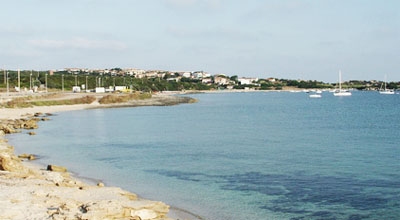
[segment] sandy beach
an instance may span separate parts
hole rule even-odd
[[[79,180],[71,176],[64,167],[60,167],[54,164],[43,167],[33,164],[29,160],[34,159],[33,152],[29,152],[25,155],[15,155],[13,147],[8,144],[6,138],[11,129],[19,130],[27,127],[31,120],[44,120],[48,115],[59,112],[99,108],[158,105],[170,105],[185,102],[178,97],[166,95],[155,95],[151,98],[144,100],[136,100],[125,103],[101,105],[98,101],[88,104],[31,107],[27,108],[0,108],[0,198],[0,219],[86,219],[90,220],[101,219],[135,219],[148,220],[175,219],[194,219],[189,215],[170,211],[170,207],[165,203],[158,201],[152,201],[140,198],[133,193],[124,190],[117,187],[105,186],[102,182],[90,184]],[[73,94],[68,96],[77,96]]]

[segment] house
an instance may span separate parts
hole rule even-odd
[[[243,78],[238,78],[239,83],[242,85],[251,85],[258,81],[258,78],[253,78],[241,77]]]
[[[210,77],[208,78],[203,78],[202,81],[203,84],[212,84],[213,82],[212,78]]]
[[[191,77],[191,73],[189,72],[184,72],[182,75],[182,77],[189,78]]]
[[[225,85],[229,84],[230,81],[231,80],[224,76],[215,76],[214,79],[214,83],[220,85]]]

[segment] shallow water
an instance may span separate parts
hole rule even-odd
[[[18,152],[40,154],[42,164],[51,163],[65,166],[82,176],[103,180],[107,184],[116,185],[139,194],[143,197],[162,201],[197,214],[206,219],[391,219],[400,218],[400,103],[400,95],[385,96],[372,92],[354,92],[352,97],[335,97],[329,93],[324,93],[322,99],[310,99],[306,93],[268,92],[264,93],[231,93],[190,95],[199,99],[199,103],[165,107],[147,107],[87,110],[61,113],[53,117],[51,121],[41,123],[36,135],[12,135],[8,137]]]

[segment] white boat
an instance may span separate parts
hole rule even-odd
[[[341,71],[339,71],[339,89],[334,92],[333,95],[336,96],[351,96],[352,94],[351,92],[347,90],[343,90],[341,86]]]
[[[386,77],[385,75],[385,80],[383,84],[382,84],[380,89],[379,92],[381,94],[395,94],[394,90],[388,89],[386,87]],[[384,88],[382,88],[383,86],[384,84]]]
[[[321,94],[320,94],[314,93],[316,94],[310,94],[309,97],[312,98],[321,98],[322,97]]]

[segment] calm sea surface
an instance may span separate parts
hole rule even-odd
[[[102,109],[67,112],[53,116],[51,121],[41,122],[35,136],[21,134],[7,136],[19,153],[34,153],[41,157],[40,163],[63,165],[81,176],[103,180],[106,184],[118,186],[136,193],[143,197],[156,200],[190,211],[210,220],[245,219],[400,219],[400,95],[383,95],[373,92],[354,92],[352,97],[335,97],[330,93],[324,92],[321,99],[310,99],[306,93],[273,92],[257,93],[230,93],[189,95],[198,99],[199,103],[165,107],[150,107]]]

